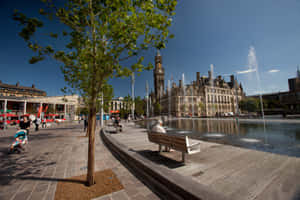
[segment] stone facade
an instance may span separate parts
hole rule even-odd
[[[237,114],[238,110],[238,102],[245,96],[241,83],[240,85],[232,74],[230,77],[230,81],[226,82],[223,77],[219,76],[214,79],[210,70],[208,73],[208,77],[204,76],[200,77],[200,72],[197,72],[196,76],[196,80],[189,84],[183,85],[182,80],[180,80],[178,86],[174,82],[172,83],[169,91],[160,89],[163,88],[164,72],[161,61],[161,55],[157,54],[155,58],[154,83],[155,93],[151,94],[152,101],[155,104],[159,103],[161,106],[161,114],[168,114],[170,109],[170,114],[177,117],[184,116],[210,116],[223,115],[230,112]]]

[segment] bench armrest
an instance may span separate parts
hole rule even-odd
[[[196,142],[196,143],[189,144],[188,148],[189,147],[193,147],[201,144],[200,142]]]

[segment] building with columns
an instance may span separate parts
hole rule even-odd
[[[16,115],[21,116],[25,114],[37,114],[40,107],[42,106],[42,110],[54,114],[58,114],[60,118],[64,118],[67,120],[72,120],[76,119],[75,111],[80,104],[80,100],[78,95],[65,95],[65,96],[35,97],[26,97],[4,96],[0,96],[0,109],[1,113],[8,113]]]
[[[112,111],[119,111],[124,108],[125,104],[124,106],[124,98],[122,97],[116,97],[118,98],[113,98],[110,102],[109,110]]]
[[[170,109],[170,114],[177,117],[184,116],[211,116],[222,115],[231,112],[236,114],[238,111],[238,102],[246,96],[240,83],[239,85],[234,75],[230,75],[230,81],[226,82],[222,76],[218,76],[214,79],[211,71],[208,71],[208,76],[200,76],[200,72],[196,72],[196,80],[191,83],[183,85],[182,79],[177,86],[173,81],[170,85],[170,89],[164,89],[164,69],[162,65],[162,57],[158,51],[155,57],[154,82],[154,88],[155,92],[151,94],[151,101],[155,104],[161,104],[161,114],[168,114]]]

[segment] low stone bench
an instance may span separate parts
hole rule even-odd
[[[185,154],[192,154],[200,152],[200,142],[198,141],[193,140],[189,140],[188,136],[173,136],[165,134],[153,132],[148,132],[148,138],[150,142],[155,143],[159,145],[159,151],[160,153],[162,149],[162,145],[180,152],[182,152],[182,162],[185,163]]]

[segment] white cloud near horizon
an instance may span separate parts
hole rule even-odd
[[[237,74],[245,74],[257,71],[254,69],[249,69],[247,70],[241,71],[237,71]]]
[[[275,69],[271,69],[273,70],[269,70],[268,73],[276,73],[280,71],[281,70]]]

